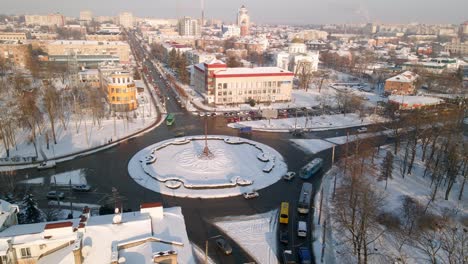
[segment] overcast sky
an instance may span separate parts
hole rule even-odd
[[[205,0],[205,11],[206,17],[212,17],[234,22],[238,8],[244,3],[249,10],[252,21],[259,23],[314,24],[327,23],[361,23],[365,22],[404,23],[418,22],[423,23],[453,23],[458,24],[468,19],[468,0]],[[174,18],[186,15],[200,17],[200,0],[0,0],[0,13],[15,14],[29,14],[59,12],[65,15],[78,17],[80,10],[89,9],[96,15],[115,15],[123,11],[132,11],[136,16],[143,17]]]

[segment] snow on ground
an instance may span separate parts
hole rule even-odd
[[[48,150],[47,147],[45,133],[37,136],[38,153],[38,160],[51,159],[55,157],[67,155],[82,151],[109,143],[109,140],[117,141],[116,140],[137,132],[149,126],[155,122],[157,118],[156,110],[152,102],[150,102],[150,95],[148,89],[145,88],[145,92],[137,95],[140,106],[136,111],[137,115],[135,119],[133,113],[129,113],[130,121],[125,121],[123,113],[117,113],[117,117],[102,120],[101,126],[92,120],[92,117],[86,117],[80,122],[75,116],[68,120],[66,130],[59,121],[56,122],[56,130],[57,144],[53,144],[50,133],[49,136],[50,145]],[[31,132],[27,130],[21,130],[16,133],[17,148],[10,149],[10,157],[33,157],[36,155],[34,146],[29,140]],[[6,151],[3,144],[0,144],[0,158],[6,158]],[[43,125],[45,126],[44,131],[50,130],[50,125],[48,120],[44,117]],[[5,163],[9,164],[13,161],[1,159],[0,163]],[[139,83],[139,87],[147,87]]]
[[[136,182],[144,187],[159,193],[180,197],[201,198],[219,198],[239,195],[247,191],[262,189],[278,181],[287,171],[287,167],[281,155],[271,147],[250,140],[226,136],[208,136],[208,146],[215,158],[207,159],[200,157],[204,147],[204,136],[193,136],[184,138],[172,139],[160,142],[145,148],[132,157],[128,166],[129,174]],[[268,160],[262,161],[257,157],[263,153],[267,155]],[[271,165],[274,165],[270,173],[262,171]],[[147,157],[151,163],[146,165]]]
[[[226,217],[215,220],[214,224],[237,243],[241,247],[253,257],[258,263],[273,264],[279,263],[276,255],[277,249],[277,241],[276,236],[278,213],[277,209],[269,212],[257,215],[247,216]]]
[[[311,131],[317,131],[353,127],[372,124],[385,121],[382,117],[375,115],[366,116],[361,119],[358,114],[352,113],[350,114],[324,115],[318,116],[306,117],[290,118],[266,120],[246,121],[228,124],[228,126],[232,128],[251,127],[253,130],[271,132],[288,132],[292,130],[305,128]]]
[[[217,263],[208,256],[207,258],[207,262],[205,262],[205,257],[206,259],[205,252],[205,251],[198,247],[195,243],[191,242],[192,248],[193,248],[193,252],[195,257],[198,261],[197,263],[215,264]]]
[[[79,170],[74,170],[62,173],[56,174],[50,177],[50,184],[52,185],[56,184],[58,186],[68,186],[71,181],[71,185],[86,185],[87,183],[86,177],[83,169],[77,169]]]
[[[315,154],[322,151],[333,147],[335,144],[319,139],[291,139],[290,141],[294,144],[299,148],[306,152],[311,154]]]
[[[431,184],[431,177],[428,176],[424,177],[425,164],[421,160],[422,151],[420,146],[418,146],[414,167],[411,175],[401,176],[401,160],[404,155],[404,148],[400,148],[400,150],[394,161],[393,178],[389,179],[387,188],[385,191],[385,181],[377,181],[375,176],[366,176],[373,182],[377,192],[385,193],[384,207],[383,211],[394,214],[401,218],[402,211],[401,209],[403,197],[407,196],[411,197],[426,206],[429,202],[428,211],[437,215],[442,215],[445,211],[457,212],[457,216],[462,217],[468,215],[468,191],[466,187],[463,192],[463,199],[458,201],[458,196],[461,188],[460,184],[461,180],[454,184],[448,200],[444,200],[445,187],[441,186],[434,202],[429,203],[431,196],[432,191]],[[335,166],[324,176],[321,185],[324,192],[321,224],[326,218],[327,222],[326,245],[325,250],[324,263],[349,263],[349,256],[346,252],[351,252],[347,245],[343,243],[341,231],[334,230],[330,224],[333,221],[329,212],[333,211],[332,197],[334,180],[334,176],[340,173]],[[398,245],[394,236],[386,232],[376,241],[373,246],[383,256],[407,256],[406,263],[427,263],[426,258],[421,251],[406,244],[402,248],[402,252],[398,253]],[[321,251],[322,247],[322,225],[318,225],[320,190],[315,198],[314,229],[314,241],[313,246],[316,263],[320,262]],[[380,168],[384,157],[385,157],[387,150],[393,151],[393,145],[389,145],[380,148],[375,160],[375,167]],[[376,263],[373,255],[371,255],[370,263]],[[340,185],[339,179],[336,186]]]
[[[391,95],[387,100],[411,107],[416,107],[426,105],[435,105],[439,104],[444,101],[443,100],[439,98],[432,97],[426,96],[419,96],[399,95]]]

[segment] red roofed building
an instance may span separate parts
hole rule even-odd
[[[236,68],[228,68],[224,62],[218,60],[214,60],[210,62],[195,65],[192,74],[192,81],[196,90],[205,96],[205,101],[210,104],[234,104],[245,103],[254,100],[258,103],[282,101],[280,102],[290,101],[294,74],[290,72],[277,67]]]

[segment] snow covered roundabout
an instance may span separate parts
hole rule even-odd
[[[205,141],[205,136],[192,136],[167,140],[149,146],[141,150],[132,157],[128,165],[128,171],[130,175],[137,183],[146,188],[165,195],[192,198],[220,198],[240,195],[245,192],[262,189],[275,183],[287,172],[287,166],[279,153],[269,146],[250,140],[237,137],[209,135]]]

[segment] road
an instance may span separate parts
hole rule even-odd
[[[250,200],[245,200],[243,196],[219,199],[208,199],[204,200],[164,196],[142,187],[132,180],[127,171],[127,164],[131,157],[143,148],[154,143],[174,137],[175,131],[182,130],[188,135],[198,135],[204,133],[204,119],[193,115],[182,109],[176,101],[174,93],[163,81],[150,61],[146,59],[145,64],[153,80],[157,85],[165,99],[168,113],[175,113],[176,121],[174,126],[169,127],[164,124],[146,134],[120,144],[113,148],[58,164],[57,168],[38,172],[35,168],[15,171],[14,181],[43,177],[46,184],[39,186],[28,186],[37,197],[42,205],[46,204],[45,193],[54,188],[48,184],[50,176],[59,173],[79,169],[84,169],[89,184],[94,187],[91,193],[77,193],[73,194],[75,202],[86,203],[98,203],[108,198],[112,193],[112,187],[118,189],[124,208],[139,210],[139,205],[144,202],[159,201],[163,202],[164,207],[181,206],[184,215],[189,238],[201,248],[205,249],[205,241],[209,238],[220,234],[219,230],[212,225],[212,219],[219,217],[237,215],[249,215],[262,213],[279,208],[280,203],[285,201],[290,203],[290,223],[288,227],[290,238],[290,246],[280,248],[292,249],[295,257],[297,247],[304,246],[311,247],[311,230],[308,230],[307,239],[300,239],[296,237],[296,228],[298,217],[296,206],[303,181],[298,178],[288,182],[282,180],[266,188],[259,191],[260,197]],[[293,137],[288,133],[277,133],[255,132],[250,135],[243,137],[266,144],[274,148],[284,157],[289,169],[298,172],[300,168],[315,157],[322,157],[325,161],[323,170],[309,180],[314,186],[319,186],[322,176],[331,166],[331,150],[326,150],[316,155],[308,155],[291,145],[289,140]],[[219,263],[242,263],[254,261],[251,257],[238,246],[234,241],[229,241],[233,246],[233,255],[226,256],[214,246],[214,242],[209,242],[209,256]],[[227,127],[225,118],[220,116],[208,118],[208,134],[239,136],[236,130]],[[345,129],[310,133],[304,137],[311,138],[324,138],[347,134]],[[137,53],[147,54],[133,36],[129,34],[129,41]],[[341,157],[342,150],[339,146],[336,150],[336,156]],[[310,225],[311,213],[307,217]]]

